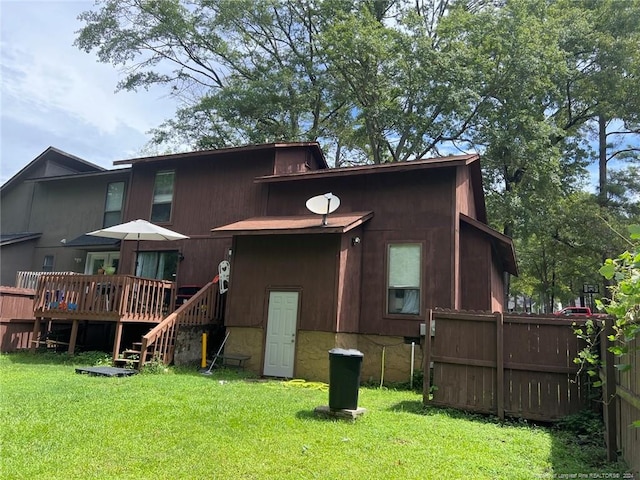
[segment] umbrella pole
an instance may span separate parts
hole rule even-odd
[[[140,239],[139,238],[139,233],[138,235],[135,254],[135,265],[134,276],[137,276],[138,263],[139,259],[139,243]]]

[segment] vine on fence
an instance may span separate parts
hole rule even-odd
[[[621,357],[628,353],[630,344],[640,333],[640,225],[631,225],[629,229],[630,239],[625,238],[630,248],[614,259],[607,259],[599,271],[606,279],[614,282],[609,288],[609,298],[597,301],[598,308],[603,310],[613,318],[613,328],[614,334],[607,337],[612,345],[607,349],[617,357]],[[597,347],[597,340],[600,327],[599,322],[589,319],[584,328],[576,328],[576,334],[585,341],[587,345],[578,355],[575,362],[583,365],[590,376],[595,377],[602,364]],[[615,367],[622,372],[631,369],[631,363],[619,363]],[[635,426],[640,427],[640,422],[634,422]],[[598,386],[602,382],[594,382],[594,386]]]
[[[613,327],[615,334],[609,340],[617,342],[615,346],[609,348],[617,357],[628,353],[628,345],[640,332],[640,225],[631,225],[629,229],[631,241],[628,241],[630,248],[615,259],[607,259],[599,271],[607,280],[611,280],[615,283],[610,287],[610,298],[606,304],[598,299],[597,306],[615,318]],[[629,369],[630,365],[620,365],[621,369]]]

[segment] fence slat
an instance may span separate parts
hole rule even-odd
[[[432,323],[437,323],[435,337],[426,334],[424,348],[424,400],[429,403],[467,410],[491,413],[503,418],[506,414],[534,420],[554,421],[587,407],[589,384],[578,377],[579,367],[573,361],[582,345],[574,333],[574,324],[583,324],[587,319],[566,319],[545,317],[504,315],[500,313],[440,311],[429,311],[427,327],[429,332]],[[428,400],[432,389],[434,398]]]

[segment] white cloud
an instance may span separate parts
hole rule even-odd
[[[147,131],[173,115],[176,104],[159,90],[113,93],[120,77],[118,71],[114,66],[98,63],[95,53],[86,53],[73,46],[77,31],[84,25],[76,17],[83,11],[93,8],[93,2],[45,1],[0,1],[0,63],[2,70],[1,89],[2,147],[0,183],[4,182],[51,144],[87,160],[109,167],[112,160],[135,156],[148,140]],[[24,158],[25,151],[31,151],[31,157]]]

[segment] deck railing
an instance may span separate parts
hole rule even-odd
[[[18,271],[16,274],[16,282],[15,287],[18,288],[31,289],[36,290],[38,280],[40,276],[52,273],[52,272],[23,271],[22,271]],[[57,274],[73,275],[77,272],[54,272]]]
[[[168,365],[173,361],[174,348],[177,329],[180,325],[205,325],[210,323],[214,320],[222,320],[222,296],[218,294],[218,284],[210,282],[174,312],[168,316],[148,333],[142,337],[141,353],[138,365],[141,369],[146,361],[157,359]]]
[[[175,296],[175,282],[143,278],[126,275],[73,275],[57,273],[40,274],[36,290],[34,305],[34,313],[36,317],[99,319],[111,318],[125,321],[148,322],[159,322],[174,308]]]

